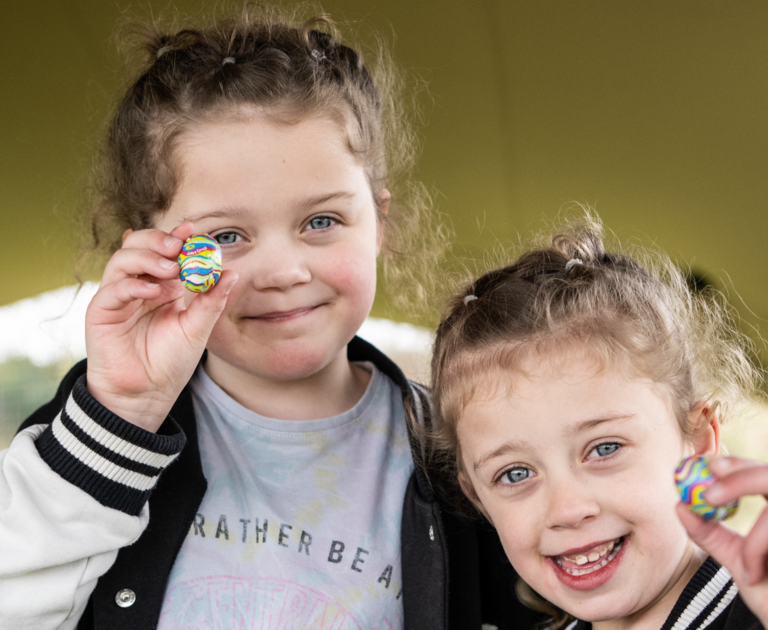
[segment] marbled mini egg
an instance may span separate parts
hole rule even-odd
[[[704,491],[717,480],[709,466],[710,457],[704,456],[692,456],[681,461],[675,472],[675,484],[682,501],[688,509],[705,520],[725,520],[734,514],[738,506],[738,501],[722,506],[714,506],[707,503],[704,497]]]
[[[193,292],[201,293],[209,290],[218,282],[223,268],[221,248],[215,239],[206,234],[198,234],[190,237],[185,241],[178,258],[178,262],[181,268],[180,278],[184,282],[185,288]]]

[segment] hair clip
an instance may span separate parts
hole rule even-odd
[[[566,263],[565,268],[566,271],[569,271],[573,266],[578,265],[583,265],[583,261],[581,259],[577,258],[573,258]]]
[[[326,58],[325,54],[317,49],[313,49],[311,52],[311,57],[318,63],[319,63],[326,59]]]
[[[466,305],[470,302],[478,299],[477,296],[473,295],[468,295],[463,298],[464,305]]]
[[[235,58],[233,57],[225,57],[222,62],[222,67],[228,64],[235,64]]]

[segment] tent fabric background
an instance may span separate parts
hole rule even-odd
[[[458,260],[473,259],[554,217],[563,205],[575,200],[591,204],[619,237],[659,246],[684,266],[691,265],[718,287],[726,289],[747,330],[759,329],[768,314],[768,296],[764,290],[766,264],[768,116],[768,3],[747,0],[741,3],[649,0],[645,2],[489,0],[475,1],[332,0],[322,5],[332,16],[365,33],[373,29],[392,41],[399,65],[429,85],[420,97],[425,118],[418,176],[435,191],[439,209],[449,218],[455,234],[451,256]],[[78,220],[92,147],[112,105],[119,96],[120,62],[110,38],[117,21],[126,11],[137,15],[164,14],[170,5],[163,2],[64,0],[41,3],[4,3],[0,13],[0,95],[0,220],[6,264],[0,306],[72,283],[72,263],[77,247]],[[412,315],[394,310],[384,294],[379,296],[373,314],[412,321]],[[180,0],[174,4],[183,14],[209,10],[216,3]]]

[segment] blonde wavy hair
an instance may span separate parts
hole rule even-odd
[[[488,272],[468,284],[449,299],[437,331],[432,362],[432,383],[437,419],[430,440],[437,459],[449,469],[445,478],[456,480],[464,475],[457,425],[467,404],[498,381],[487,376],[514,369],[534,352],[538,357],[576,344],[587,347],[603,365],[621,364],[660,385],[669,397],[682,437],[692,439],[695,429],[688,423],[688,413],[699,400],[710,401],[721,422],[727,421],[737,407],[758,395],[762,375],[751,359],[751,344],[741,332],[723,296],[714,290],[692,291],[685,277],[666,255],[636,247],[631,254],[605,250],[602,226],[594,213],[588,211],[506,266]],[[521,601],[533,609],[550,614],[549,628],[559,627],[569,619],[568,615],[545,600],[521,580],[515,588]],[[471,484],[463,483],[462,489],[477,508],[481,506]],[[459,494],[458,486],[442,490]]]

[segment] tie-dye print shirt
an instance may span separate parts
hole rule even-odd
[[[199,368],[192,385],[203,470],[209,485],[170,575],[158,628],[162,630],[200,629],[317,630],[386,630],[403,628],[400,539],[403,498],[413,468],[400,389],[371,363],[359,364],[373,374],[364,396],[352,409],[336,417],[307,421],[283,421],[262,417],[236,403]]]

